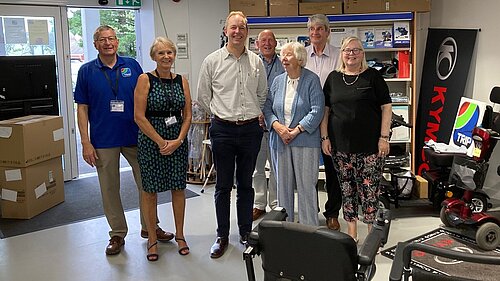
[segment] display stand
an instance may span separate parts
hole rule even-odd
[[[188,161],[188,169],[186,183],[192,184],[203,185],[202,192],[207,184],[211,184],[215,183],[215,171],[213,171],[213,163],[211,147],[206,141],[209,140],[208,135],[208,131],[210,123],[211,122],[206,119],[202,121],[192,121],[190,132],[190,151]],[[200,152],[195,151],[200,148],[202,148]]]

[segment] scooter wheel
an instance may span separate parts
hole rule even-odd
[[[443,224],[447,227],[453,227],[453,224],[451,223],[447,214],[446,211],[447,208],[444,206],[443,206],[440,211],[440,219]]]
[[[481,249],[490,251],[495,249],[499,246],[500,240],[500,226],[492,222],[488,222],[481,225],[478,229],[476,233],[476,242]]]
[[[478,194],[475,194],[472,199],[473,208],[472,211],[474,213],[486,212],[488,208],[488,202],[486,197],[482,195]]]

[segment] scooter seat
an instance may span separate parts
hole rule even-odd
[[[425,148],[424,150],[424,154],[431,164],[435,166],[440,168],[443,167],[451,167],[453,163],[453,160],[454,156],[464,155],[466,154],[460,153],[452,153],[444,152],[446,153],[439,152],[439,153],[435,151],[431,148]]]

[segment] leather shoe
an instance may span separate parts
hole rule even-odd
[[[119,236],[113,236],[109,241],[109,243],[106,248],[106,255],[115,255],[120,253],[121,251],[122,246],[126,243],[125,242],[123,238]]]
[[[340,229],[340,225],[338,219],[334,217],[329,217],[328,219],[327,217],[326,223],[328,228],[334,230],[339,231]]]
[[[173,239],[174,238],[174,234],[163,230],[159,227],[156,230],[157,240],[161,242],[167,242]],[[149,238],[148,237],[148,231],[146,230],[141,230],[141,237],[145,239]]]
[[[210,257],[215,259],[221,257],[225,252],[227,248],[228,244],[228,238],[226,237],[217,237],[216,241],[215,242],[212,246],[210,252]]]
[[[261,210],[257,208],[253,208],[252,215],[253,221],[257,220],[259,218],[267,212],[265,210]]]

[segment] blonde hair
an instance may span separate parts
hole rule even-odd
[[[229,19],[233,16],[239,15],[240,16],[243,18],[243,21],[245,25],[245,28],[248,29],[248,22],[247,18],[243,12],[239,11],[231,11],[227,17],[225,22],[224,29],[227,29],[228,26],[227,26]]]
[[[150,48],[150,58],[154,60],[155,53],[158,46],[160,45],[164,45],[173,50],[174,54],[176,54],[176,47],[174,43],[169,39],[165,37],[160,36],[155,38]]]
[[[288,49],[292,50],[296,59],[300,62],[300,66],[303,67],[306,65],[307,59],[307,52],[305,48],[301,43],[297,42],[290,42],[283,45],[280,52],[280,55],[283,56],[283,52]]]
[[[342,40],[342,44],[340,49],[339,60],[339,66],[336,70],[343,73],[345,73],[346,66],[342,58],[343,54],[343,52],[352,41],[356,41],[358,44],[360,49],[361,49],[363,56],[361,63],[360,71],[362,72],[365,71],[368,67],[368,65],[366,61],[365,50],[364,51],[363,45],[361,41],[358,37],[354,36],[351,36],[347,37]]]

